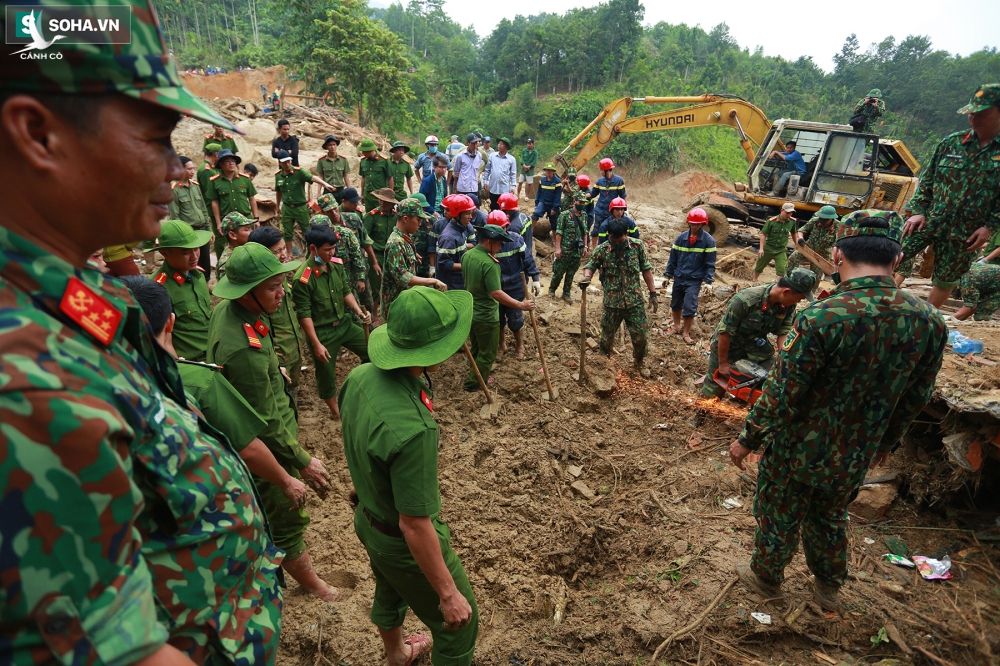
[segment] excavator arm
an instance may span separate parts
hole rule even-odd
[[[748,162],[752,162],[771,125],[764,112],[754,105],[740,98],[718,95],[701,95],[703,96],[620,98],[606,105],[599,115],[566,146],[554,159],[566,169],[572,167],[578,170],[599,153],[619,134],[649,132],[712,126],[729,126],[736,130],[741,146],[746,154]],[[684,107],[632,117],[627,115],[634,103],[655,104],[690,104]],[[589,136],[588,140],[578,147]]]

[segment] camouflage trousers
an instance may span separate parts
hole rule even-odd
[[[973,265],[960,281],[961,294],[964,306],[976,309],[973,316],[977,320],[988,320],[994,312],[1000,309],[1000,265],[988,263],[978,263]]]
[[[934,246],[934,264],[932,276],[932,285],[948,290],[957,286],[962,277],[966,273],[976,257],[976,253],[966,250],[965,240],[973,230],[965,231],[958,227],[943,223],[932,224],[928,223],[923,228],[904,239],[902,249],[904,260],[897,271],[908,277],[912,272],[915,259],[927,246]]]
[[[561,257],[555,259],[553,266],[553,271],[551,280],[549,286],[549,291],[554,292],[558,288],[561,281],[563,282],[563,295],[570,295],[573,287],[573,279],[581,263],[581,254],[577,252],[562,252]]]
[[[770,470],[766,451],[760,467],[753,508],[757,524],[751,561],[751,569],[767,583],[777,585],[782,582],[785,568],[797,550],[800,530],[807,565],[818,580],[826,585],[839,588],[847,579],[847,543],[848,505],[857,492],[857,488],[817,487],[792,480],[780,470]]]
[[[604,307],[601,323],[600,350],[605,354],[610,354],[616,333],[623,322],[629,334],[632,343],[634,360],[637,364],[641,364],[647,354],[647,332],[648,328],[646,312],[644,304],[627,308],[620,308]]]
[[[728,356],[730,366],[740,359],[747,359],[767,369],[773,364],[774,356],[774,348],[765,340],[766,344],[747,346],[731,344]],[[704,378],[702,389],[702,394],[707,397],[724,397],[727,393],[714,381],[713,376],[719,365],[717,346],[717,341],[713,340],[711,346],[707,372]]]
[[[800,266],[812,271],[815,274],[817,281],[823,279],[825,275],[823,271],[810,262],[806,257],[797,250],[788,257],[787,264],[787,270],[789,271]],[[818,253],[823,257],[824,253]]]
[[[764,251],[758,258],[754,267],[754,272],[759,274],[767,267],[772,260],[774,261],[775,271],[779,277],[786,275],[788,258],[787,249],[782,247],[780,250],[768,250],[766,247]]]
[[[365,305],[369,312],[378,313],[381,301],[380,297],[382,285],[382,278],[375,270],[373,266],[369,264],[368,271],[368,277],[366,290],[368,293]],[[380,251],[376,250],[376,255],[379,259],[380,263],[383,261],[384,257]],[[368,306],[369,302],[371,305],[370,309]]]

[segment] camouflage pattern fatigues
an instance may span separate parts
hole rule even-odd
[[[963,305],[975,309],[974,320],[988,320],[1000,307],[1000,265],[989,263],[976,263],[971,266],[969,271],[963,276],[960,282],[960,286]]]
[[[796,551],[800,528],[807,564],[820,583],[839,588],[847,578],[847,505],[855,497],[874,456],[895,449],[910,423],[930,398],[948,336],[942,317],[928,304],[894,285],[891,277],[861,277],[841,282],[832,295],[803,309],[763,387],[763,393],[750,412],[739,438],[741,443],[752,450],[763,450],[754,505],[757,526],[751,568],[765,583],[780,584],[785,567]]]
[[[780,336],[786,335],[791,329],[795,308],[768,304],[767,299],[770,291],[777,283],[771,283],[741,290],[732,297],[711,341],[708,368],[704,381],[702,391],[705,396],[724,396],[724,391],[714,382],[713,375],[719,366],[718,349],[718,339],[721,333],[729,333],[730,341],[728,360],[730,365],[741,359],[747,359],[767,369],[773,362],[774,348],[767,338],[769,334]]]
[[[366,271],[365,279],[367,283],[370,274],[374,272],[374,267],[370,264],[367,254],[366,248],[373,246],[373,241],[366,231],[362,217],[358,212],[341,210],[340,215],[343,225],[353,231],[359,243],[365,263]],[[370,312],[374,313],[375,309],[372,283],[368,282],[363,292],[355,291],[355,297],[364,308]]]
[[[836,232],[837,220],[832,219],[826,220],[815,216],[798,230],[803,234],[805,244],[822,257],[829,259],[831,249],[836,238]],[[789,257],[787,263],[787,271],[803,265],[813,271],[819,281],[825,275],[821,269],[815,266],[796,249]]]
[[[630,335],[635,362],[641,363],[647,352],[647,319],[641,277],[643,272],[652,270],[652,265],[647,256],[644,244],[641,240],[625,237],[621,244],[610,241],[599,246],[593,252],[586,266],[592,273],[600,270],[600,279],[604,294],[601,327],[600,348],[603,353],[610,354],[614,336],[623,321]]]
[[[583,247],[586,242],[587,224],[586,216],[583,212],[577,213],[572,209],[560,213],[556,226],[555,233],[560,235],[561,256],[554,261],[552,276],[549,287],[549,293],[554,293],[563,280],[563,296],[570,296],[574,276],[580,265]]]
[[[875,123],[878,119],[884,115],[886,111],[886,106],[884,100],[880,99],[873,105],[866,103],[866,98],[861,98],[856,105],[854,109],[854,115],[864,117],[864,124],[858,131],[864,133],[870,133],[874,131]]]
[[[380,317],[385,320],[390,305],[400,293],[409,287],[409,283],[416,274],[417,260],[412,239],[395,228],[389,237],[385,250],[380,300],[381,304]]]
[[[918,187],[908,206],[909,212],[926,216],[926,226],[903,240],[904,261],[899,270],[907,276],[911,273],[915,257],[930,244],[934,247],[933,285],[943,288],[955,287],[976,256],[965,248],[965,240],[974,230],[985,226],[994,232],[1000,229],[1000,136],[996,137],[984,148],[980,148],[978,140],[971,131],[953,133],[939,143],[929,164],[922,170]]]
[[[375,255],[383,265],[383,276],[385,272],[385,260],[384,255],[387,242],[390,236],[394,231],[398,217],[393,212],[387,215],[382,212],[381,208],[375,208],[364,216],[363,223],[365,234],[370,239]],[[376,272],[373,266],[369,266],[368,275],[368,288],[371,292],[370,296],[373,300],[377,300],[381,291],[382,278]]]

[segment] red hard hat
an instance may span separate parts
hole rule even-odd
[[[474,210],[476,208],[475,203],[470,197],[464,194],[453,194],[445,197],[442,201],[442,205],[445,209],[446,213],[449,218],[457,218],[461,213]]]
[[[687,215],[687,222],[690,224],[708,224],[708,216],[706,212],[703,208],[697,207],[690,210]]]
[[[611,158],[604,158],[599,161],[599,167],[601,171],[605,171],[610,170],[615,168],[615,164]]]
[[[625,209],[629,208],[625,199],[620,197],[616,197],[610,202],[609,209],[621,208]]]
[[[509,192],[500,195],[498,198],[497,203],[501,211],[509,211],[518,210],[518,203],[517,196],[514,194]]]
[[[576,176],[576,181],[579,187],[584,188],[589,188],[591,184],[591,178],[585,174],[580,174]]]
[[[487,224],[491,224],[502,227],[507,227],[510,223],[507,214],[500,210],[497,210],[490,212],[487,218]]]

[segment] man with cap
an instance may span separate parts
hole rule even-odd
[[[346,187],[350,187],[349,166],[347,159],[338,155],[338,147],[340,143],[340,139],[333,135],[327,135],[324,140],[323,147],[328,153],[319,159],[313,171],[323,180],[332,186],[324,191],[335,194],[340,192]],[[317,188],[316,197],[323,192],[324,188]]]
[[[257,192],[251,179],[239,173],[240,157],[225,150],[219,152],[217,165],[221,172],[210,177],[206,199],[210,204],[215,224],[216,236],[214,246],[216,257],[220,256],[226,241],[226,235],[222,228],[222,218],[233,212],[237,212],[246,217],[258,219],[259,215],[255,198]]]
[[[519,202],[522,190],[524,186],[526,196],[528,200],[534,199],[534,178],[535,172],[538,162],[538,153],[535,147],[535,143],[533,138],[528,138],[526,142],[526,146],[522,151],[520,157],[521,170],[518,176],[517,183],[518,181],[516,195]]]
[[[414,239],[414,249],[417,254],[418,261],[417,274],[422,277],[432,276],[431,273],[434,268],[430,261],[436,246],[436,239],[433,235],[433,226],[437,218],[433,211],[432,207],[423,192],[417,192],[410,198],[419,202],[426,215],[421,218],[420,224]],[[438,167],[443,173],[444,167]],[[432,250],[432,242],[434,245]]]
[[[204,361],[206,356],[209,320],[212,312],[211,299],[205,276],[198,264],[200,249],[212,235],[208,230],[196,231],[188,223],[178,220],[166,220],[162,225],[157,247],[164,260],[160,268],[153,276],[153,280],[165,287],[170,297],[176,319],[173,333],[174,347],[180,357],[194,361]]]
[[[483,159],[477,149],[479,142],[479,136],[474,132],[467,135],[466,142],[466,150],[458,154],[452,162],[451,167],[452,171],[450,179],[450,191],[457,194],[464,194],[473,199],[478,207],[480,194],[479,174],[483,165]]]
[[[417,275],[418,258],[414,246],[414,236],[424,221],[429,217],[416,199],[404,199],[398,207],[395,227],[388,238],[384,252],[385,268],[382,276],[380,300],[380,316],[384,321],[392,303],[402,291],[414,286],[426,286],[447,291],[447,286],[442,282],[432,277],[424,277]]]
[[[379,206],[371,209],[363,218],[363,222],[366,235],[371,239],[373,252],[378,259],[378,263],[369,268],[368,283],[372,290],[371,295],[375,305],[378,309],[383,273],[375,269],[375,265],[382,265],[387,241],[397,221],[395,211],[397,202],[395,194],[391,188],[382,188],[372,193],[373,198],[379,202]]]
[[[445,152],[449,160],[449,172],[452,172],[451,164],[453,164],[455,158],[465,149],[465,145],[459,140],[459,136],[457,134],[453,134],[450,138],[450,140]]]
[[[402,200],[413,193],[413,180],[414,170],[410,163],[403,159],[404,154],[410,153],[410,147],[402,141],[395,141],[390,148],[389,170],[392,177],[393,189],[397,200]]]
[[[553,234],[553,245],[555,257],[552,275],[548,291],[549,296],[554,298],[561,281],[563,285],[562,299],[568,303],[572,303],[571,293],[574,276],[579,267],[582,257],[588,254],[586,235],[587,220],[584,209],[590,199],[588,195],[582,192],[576,192],[573,208],[560,214]]]
[[[428,202],[425,211],[432,216],[443,212],[442,201],[448,194],[448,159],[439,153],[426,170],[426,174],[421,183],[419,193],[423,195]]]
[[[171,184],[173,192],[173,198],[168,207],[168,219],[179,219],[189,224],[197,231],[209,231],[213,228],[210,215],[198,183],[196,179],[196,166],[192,159],[185,156],[178,157],[185,171],[185,176]],[[211,236],[208,242],[200,249],[199,260],[199,265],[206,276],[211,274]]]
[[[340,204],[339,213],[342,224],[354,232],[366,256],[368,275],[372,273],[380,276],[382,272],[381,263],[373,248],[373,241],[366,231],[363,219],[359,212],[360,196],[357,190],[351,186],[343,190],[338,196]],[[360,295],[362,304],[370,312],[375,313],[372,289],[372,284],[369,277],[366,288]]]
[[[414,171],[418,180],[422,182],[431,172],[438,157],[442,158],[445,162],[446,172],[450,164],[450,160],[446,154],[439,151],[438,148],[439,143],[436,135],[429,135],[425,139],[426,150],[417,157],[413,166]]]
[[[928,303],[893,284],[893,270],[902,258],[900,242],[903,221],[895,211],[862,210],[844,217],[838,229],[832,258],[841,278],[834,292],[802,309],[737,439],[730,446],[731,461],[740,468],[751,451],[762,452],[753,507],[757,525],[750,564],[736,568],[741,581],[764,598],[779,597],[784,570],[797,549],[800,531],[807,565],[814,575],[814,598],[824,610],[839,610],[839,589],[848,579],[848,505],[857,495],[870,466],[877,466],[898,447],[910,424],[930,399],[947,340],[947,329],[941,316]]]
[[[135,299],[122,284],[87,266],[87,258],[98,248],[156,239],[171,198],[170,183],[185,176],[169,141],[182,114],[232,129],[231,124],[183,88],[150,4],[129,1],[132,14],[130,44],[60,42],[53,51],[66,59],[21,59],[11,55],[23,45],[5,44],[0,62],[0,195],[5,203],[0,222],[0,373],[0,446],[5,452],[0,481],[5,550],[0,570],[4,580],[4,660],[13,663],[273,663],[278,643],[280,591],[273,567],[280,556],[269,543],[265,521],[240,463],[218,432],[189,410],[174,360],[154,344]],[[95,21],[101,15],[93,2],[76,2],[73,7]],[[0,30],[14,30],[6,22],[9,15],[0,14]]]
[[[937,307],[941,306],[975,259],[977,251],[985,245],[991,235],[1000,230],[1000,103],[1000,83],[981,85],[967,105],[957,111],[968,116],[970,131],[951,133],[938,144],[930,161],[921,171],[918,187],[907,207],[912,214],[906,221],[904,228],[904,263],[900,268],[900,274],[908,275],[918,254],[929,245],[933,245],[935,254],[931,293],[928,300]]]
[[[785,188],[792,175],[796,175],[803,176],[806,172],[807,168],[804,159],[798,150],[796,141],[789,141],[785,143],[785,150],[774,150],[769,154],[769,159],[783,160],[785,164],[778,178],[773,184],[770,194],[773,196],[779,196]]]
[[[807,246],[823,258],[829,258],[831,249],[835,240],[836,231],[839,221],[835,207],[825,204],[809,221],[796,231],[792,230],[796,245],[801,246]],[[788,259],[787,268],[794,268],[804,265],[812,269],[818,281],[823,277],[824,273],[821,267],[813,265],[799,250],[795,250]]]
[[[550,224],[550,230],[555,228],[560,215],[560,208],[562,188],[561,181],[557,175],[555,165],[547,162],[543,168],[543,173],[535,197],[535,207],[531,217],[533,223],[538,221],[543,216],[547,216]]]
[[[366,211],[370,213],[379,207],[379,202],[374,195],[375,191],[388,188],[390,191],[394,191],[394,182],[388,160],[379,155],[375,142],[369,138],[365,138],[358,145],[358,150],[362,155],[359,164],[359,174],[361,181],[361,189]]]
[[[466,291],[441,292],[418,285],[399,294],[390,307],[387,323],[373,330],[368,343],[371,362],[353,369],[343,384],[339,400],[344,419],[342,427],[345,456],[357,498],[354,520],[355,532],[368,553],[376,587],[370,616],[382,639],[389,665],[412,664],[431,649],[431,640],[422,633],[403,638],[402,627],[408,607],[429,629],[433,637],[432,664],[472,665],[478,628],[478,612],[468,576],[450,545],[450,530],[440,517],[441,499],[437,475],[439,439],[428,373],[460,350],[470,334],[474,298]]]
[[[614,173],[616,166],[611,158],[607,157],[599,160],[598,167],[602,174],[592,188],[592,195],[596,195],[596,201],[594,201],[594,219],[593,226],[599,230],[603,224],[605,219],[611,216],[610,203],[617,198],[627,199],[627,195],[624,180],[621,176]]]
[[[589,285],[592,275],[599,270],[604,296],[600,343],[601,352],[610,356],[612,349],[614,336],[624,322],[632,343],[635,369],[644,377],[648,378],[651,374],[644,364],[647,348],[647,336],[648,326],[640,279],[640,275],[647,289],[650,309],[655,313],[658,307],[657,294],[652,274],[652,265],[647,256],[644,244],[641,240],[628,237],[626,225],[621,219],[612,219],[608,221],[609,241],[594,250],[584,270],[584,276],[580,286],[585,289]]]
[[[518,196],[512,193],[508,193],[498,198],[498,205],[500,210],[504,212],[508,219],[509,223],[509,230],[519,234],[523,239],[525,243],[525,250],[527,255],[533,257],[533,223],[530,217],[520,212],[518,202]]]
[[[502,194],[513,192],[517,183],[517,170],[516,161],[513,155],[509,154],[510,140],[502,136],[498,141],[498,149],[490,155],[483,172],[484,185],[488,192],[491,212],[499,209],[497,201]]]
[[[209,329],[209,362],[222,366],[224,375],[266,423],[265,429],[258,435],[289,475],[302,479],[323,497],[329,487],[329,476],[323,463],[303,449],[299,442],[295,410],[285,388],[268,321],[269,316],[278,310],[284,295],[286,273],[297,269],[302,262],[297,260],[282,264],[265,246],[249,243],[234,250],[228,271],[215,287],[214,295],[222,300],[213,313]],[[258,480],[263,506],[270,523],[275,544],[287,554],[282,566],[304,590],[328,602],[336,601],[337,590],[321,579],[314,569],[304,541],[309,515],[305,510],[292,504],[279,488],[263,480]]]
[[[360,296],[367,288],[368,263],[357,235],[352,229],[344,225],[339,214],[339,208],[332,194],[323,194],[314,203],[314,207],[319,209],[321,213],[310,218],[310,224],[324,224],[332,228],[339,237],[335,254],[341,261],[351,289],[359,303],[364,304]]]
[[[762,272],[773,260],[776,275],[780,277],[786,274],[788,256],[787,247],[790,234],[795,231],[797,222],[794,216],[795,206],[790,202],[784,202],[778,215],[768,218],[759,233],[758,257],[754,267],[753,281],[756,282]]]
[[[475,245],[475,232],[472,223],[473,216],[477,208],[473,200],[466,195],[450,195],[444,202],[446,222],[438,234],[436,241],[435,258],[436,276],[446,284],[449,289],[464,289],[462,260],[464,255]]]
[[[849,123],[856,132],[865,133],[870,133],[874,131],[876,121],[884,115],[886,111],[886,106],[882,96],[881,90],[877,88],[872,88],[864,98],[860,99],[854,108],[852,117],[850,119]]]
[[[706,211],[698,206],[690,210],[687,215],[688,230],[678,235],[671,248],[667,265],[664,273],[666,278],[674,281],[671,296],[671,308],[674,334],[681,335],[687,344],[693,344],[694,340],[691,336],[691,330],[698,303],[702,283],[711,284],[714,280],[717,251],[716,241],[707,230],[708,218]]]
[[[251,234],[257,227],[256,221],[237,212],[232,212],[224,217],[222,227],[227,245],[218,259],[216,266],[216,280],[220,279],[224,276],[228,262],[235,248],[247,243]]]
[[[620,218],[625,226],[627,235],[632,238],[639,239],[640,237],[638,226],[633,218],[628,213],[628,203],[624,198],[618,197],[610,201],[609,208],[610,215],[600,225],[594,224],[591,230],[590,241],[598,245],[608,241],[608,225],[611,220]]]
[[[319,397],[328,404],[332,418],[339,419],[340,415],[336,399],[336,363],[341,347],[345,347],[357,355],[362,363],[368,360],[365,331],[353,321],[352,312],[364,326],[370,323],[371,315],[362,309],[354,297],[350,277],[344,269],[343,262],[337,255],[338,245],[343,239],[322,215],[316,217],[323,217],[326,223],[312,224],[306,234],[308,253],[306,261],[296,272],[292,281],[292,291],[297,315],[313,355]]]
[[[704,378],[702,392],[706,397],[723,397],[725,392],[718,382],[726,383],[731,372],[731,365],[742,359],[747,359],[764,368],[772,366],[775,348],[781,349],[792,326],[796,304],[804,298],[809,297],[816,284],[816,279],[812,272],[798,267],[773,283],[746,288],[736,293],[730,300],[712,338],[707,372]],[[768,335],[776,335],[776,344],[772,347]]]
[[[223,149],[219,143],[209,143],[203,148],[204,160],[203,165],[196,171],[196,178],[206,204],[210,200],[208,197],[209,185],[209,181],[211,177],[222,172],[217,168],[218,153]]]
[[[500,339],[500,306],[521,311],[534,310],[534,302],[528,299],[516,300],[503,291],[500,266],[496,254],[500,251],[504,241],[512,241],[511,237],[498,225],[488,224],[476,229],[478,244],[463,256],[462,269],[464,288],[473,295],[473,313],[470,337],[472,354],[483,380],[488,382],[498,351]],[[466,391],[479,391],[479,384],[474,372],[470,369],[463,384]]]
[[[292,166],[299,167],[299,137],[291,134],[290,127],[290,123],[287,118],[281,118],[277,124],[278,136],[273,139],[271,145],[271,157],[278,159],[280,151],[285,151],[292,157]]]
[[[291,285],[286,281],[284,288],[285,294],[278,309],[270,316],[271,332],[279,362],[279,369],[288,381],[291,389],[299,387],[302,367],[301,347],[305,339],[294,308]],[[257,243],[268,248],[281,263],[286,263],[291,259],[280,230],[271,226],[264,226],[254,230],[249,236],[248,242]]]
[[[510,228],[510,221],[506,213],[499,210],[489,213],[487,223],[496,225],[505,231],[511,240],[504,242],[499,251],[495,255],[500,265],[502,290],[509,296],[518,301],[522,300],[526,297],[525,288],[527,278],[531,279],[532,295],[536,297],[541,293],[540,273],[532,255],[527,252],[524,238]],[[500,306],[500,353],[507,351],[504,328],[509,328],[515,338],[515,356],[519,361],[524,357],[523,334],[524,318],[521,310],[504,306]],[[503,196],[515,197],[514,193],[507,193]]]
[[[309,224],[310,211],[308,206],[307,185],[316,184],[326,189],[332,189],[332,185],[312,173],[307,169],[293,166],[291,156],[287,151],[279,150],[277,156],[279,169],[275,174],[275,190],[284,238],[287,246],[293,239],[296,224],[304,234]]]
[[[235,139],[220,126],[214,126],[213,132],[204,135],[203,146],[203,151],[207,151],[209,144],[216,144],[220,147],[215,150],[215,153],[222,149],[229,149],[234,155],[239,152]]]

